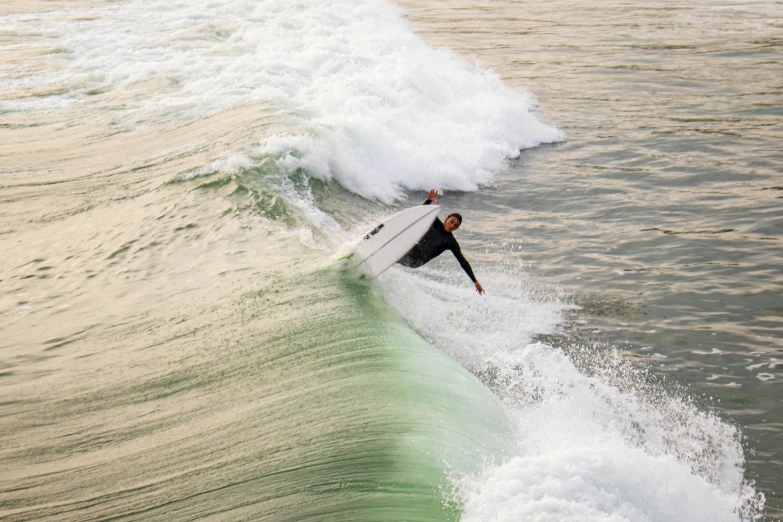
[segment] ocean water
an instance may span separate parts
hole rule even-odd
[[[630,1],[626,2],[384,1],[291,2],[280,0],[11,2],[0,8],[0,520],[188,520],[745,521],[782,519],[783,361],[782,55],[783,3]],[[395,266],[375,281],[361,279],[338,260],[379,218],[422,201],[428,188],[439,188],[445,212],[460,211],[466,220],[456,235],[487,293],[479,297],[455,261],[445,256],[416,271]]]

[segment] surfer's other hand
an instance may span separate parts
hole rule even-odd
[[[428,193],[428,200],[435,203],[438,203],[437,197],[438,193],[436,189],[431,189]]]
[[[476,290],[479,294],[483,295],[485,292],[483,288],[479,282],[475,280],[474,285]]]

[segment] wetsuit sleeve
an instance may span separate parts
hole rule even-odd
[[[455,243],[450,249],[462,268],[474,283],[476,282],[475,276],[469,263],[466,259],[461,252],[459,245]]]
[[[425,205],[428,205],[432,203],[432,201],[428,199],[426,200],[421,204]]]

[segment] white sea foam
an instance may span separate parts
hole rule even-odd
[[[495,173],[525,148],[564,139],[563,133],[534,116],[535,103],[530,93],[507,86],[496,74],[472,65],[448,51],[431,48],[416,35],[399,7],[386,0],[338,0],[331,2],[274,0],[152,1],[102,5],[88,9],[9,16],[2,21],[23,36],[35,32],[34,45],[40,46],[42,38],[61,51],[41,59],[49,64],[32,73],[9,69],[0,87],[37,95],[7,100],[4,110],[48,110],[75,103],[106,106],[105,116],[118,123],[189,119],[221,110],[257,104],[277,112],[288,131],[264,140],[253,156],[274,156],[284,170],[304,168],[312,175],[337,181],[356,193],[390,202],[405,189],[431,188],[471,190],[491,181]],[[17,47],[24,47],[28,39],[19,37]]]
[[[515,378],[503,381],[501,392],[516,423],[518,455],[475,476],[459,478],[465,504],[464,521],[549,520],[612,521],[732,521],[753,519],[764,500],[744,480],[744,459],[738,431],[712,413],[703,412],[682,398],[643,385],[622,360],[591,375],[579,368],[561,351],[540,343],[529,345],[503,357],[502,372]]]
[[[556,292],[543,289],[522,272],[514,273],[481,266],[482,282],[489,293],[480,298],[456,265],[443,272],[438,265],[413,271],[395,268],[382,278],[383,291],[391,303],[424,337],[478,375],[505,404],[508,416],[515,422],[515,454],[498,462],[490,458],[484,470],[473,476],[453,476],[465,521],[567,520],[612,522],[627,521],[733,521],[757,519],[765,501],[744,478],[744,457],[739,429],[693,404],[684,393],[666,387],[616,353],[602,348],[570,346],[565,351],[534,340],[536,335],[556,333],[568,307]]]
[[[475,369],[503,353],[512,353],[518,346],[528,344],[535,335],[552,334],[563,321],[563,312],[573,307],[558,302],[556,289],[536,286],[524,271],[506,272],[487,269],[478,265],[474,266],[487,292],[484,296],[479,296],[470,281],[447,251],[442,258],[414,271],[394,267],[381,276],[380,281],[385,297],[423,337],[469,368]],[[441,270],[441,266],[449,266],[448,270]]]

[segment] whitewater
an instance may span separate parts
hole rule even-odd
[[[624,94],[648,80],[645,59],[613,50],[637,64],[596,88],[573,86],[547,68],[559,64],[492,34],[525,35],[518,27],[568,32],[569,14],[557,25],[547,8],[466,3],[454,12],[437,1],[417,8],[379,0],[330,2],[220,0],[4,5],[0,73],[2,243],[0,384],[2,388],[0,519],[41,519],[410,520],[751,521],[777,516],[775,507],[765,512],[779,461],[773,442],[748,438],[746,429],[780,412],[759,402],[748,407],[752,420],[712,398],[744,386],[775,386],[779,337],[745,343],[743,327],[726,328],[740,368],[750,368],[749,384],[734,372],[733,359],[701,370],[702,337],[671,332],[716,328],[729,319],[693,312],[696,300],[672,305],[682,313],[672,324],[656,293],[641,305],[608,277],[636,272],[638,266],[603,253],[641,242],[635,221],[669,220],[671,200],[645,196],[670,177],[699,192],[706,154],[683,152],[694,172],[684,175],[667,164],[651,172],[646,165],[678,158],[675,144],[637,135],[637,98],[625,105]],[[347,271],[338,259],[381,218],[422,201],[430,188],[439,189],[444,210],[463,212],[465,224],[456,235],[488,294],[480,297],[448,255],[417,271],[396,266],[373,282]],[[771,198],[746,204],[758,210],[753,230],[740,210],[734,222],[660,235],[663,239],[747,227],[746,250],[758,263],[763,291],[775,296],[782,279],[774,267],[780,214]],[[578,55],[592,47],[609,50],[599,13],[590,10]],[[626,259],[657,251],[667,261],[638,263],[657,267],[689,255],[678,245],[655,243],[627,251]],[[748,21],[762,37],[776,25],[780,11],[748,7]],[[780,126],[767,121],[762,132],[748,124],[756,157],[764,157]],[[690,9],[679,29],[738,15],[727,10]],[[559,226],[598,242],[586,261],[569,255],[581,242],[553,231]],[[660,5],[642,1],[627,23],[654,26]],[[753,165],[759,186],[773,187],[776,158]],[[702,394],[695,368],[727,380],[726,387]],[[775,330],[774,312],[758,312],[760,324],[744,319],[753,334]],[[610,131],[646,150],[611,145],[599,138]],[[664,270],[655,291],[674,287],[679,274]],[[770,469],[748,462],[757,450],[770,456]],[[458,52],[451,44],[478,36],[476,47]],[[583,75],[597,66],[584,64],[565,76]],[[661,91],[694,88],[660,81]],[[651,136],[666,135],[668,123],[660,123]],[[640,91],[645,104],[667,105]]]

